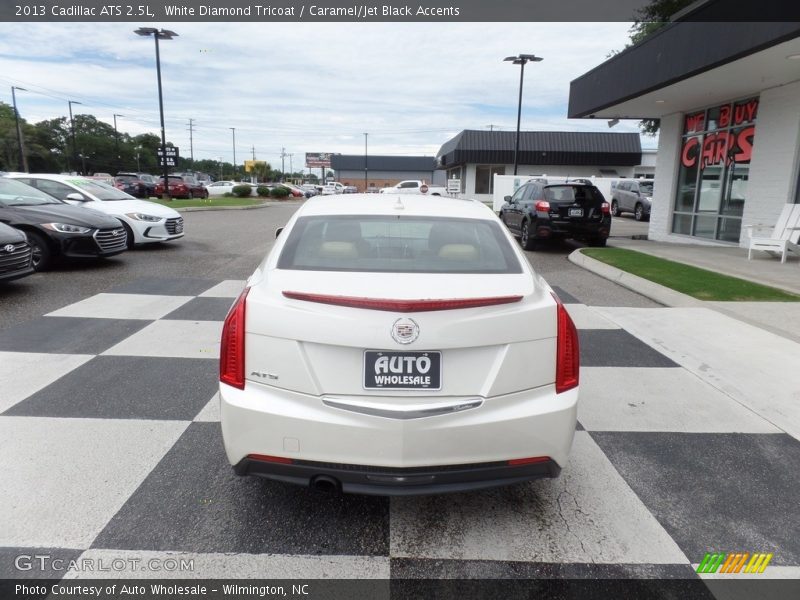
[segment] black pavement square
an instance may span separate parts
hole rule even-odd
[[[251,477],[240,477],[235,475],[225,456],[219,424],[194,422],[94,541],[93,548],[243,553],[275,553],[317,555],[388,555],[389,533],[389,500],[384,498],[315,492],[307,488]]]
[[[580,329],[579,333],[581,365],[589,367],[680,367],[677,363],[624,330],[620,329]]]
[[[201,297],[196,297],[162,318],[169,320],[215,321],[224,321],[229,310],[235,299],[230,298]]]
[[[144,320],[84,318],[68,317],[40,317],[0,331],[0,351],[75,354],[100,354],[153,322]]]
[[[800,519],[800,442],[785,434],[742,434],[607,432],[591,432],[592,436],[625,480],[692,562],[700,562],[706,552],[773,552],[772,565],[800,565],[800,538],[797,525]]]
[[[216,285],[220,281],[195,278],[141,278],[114,288],[107,292],[112,293],[147,294],[160,295],[196,296]]]
[[[88,418],[183,420],[192,420],[217,391],[218,362],[204,359],[113,356],[97,356],[6,411],[4,415],[23,416]]]
[[[583,303],[572,295],[567,292],[562,288],[557,286],[551,286],[553,290],[559,297],[562,303],[567,304],[578,304]]]

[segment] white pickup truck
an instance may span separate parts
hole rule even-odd
[[[446,187],[428,184],[422,180],[405,180],[392,187],[381,188],[380,193],[416,194],[426,194],[436,196],[448,196]]]

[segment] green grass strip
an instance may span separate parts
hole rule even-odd
[[[800,296],[767,286],[661,258],[631,250],[618,248],[581,249],[581,252],[587,256],[674,290],[704,301],[751,301],[796,302],[800,301]]]
[[[246,206],[259,205],[265,202],[265,199],[253,198],[220,197],[216,198],[213,197],[208,199],[175,199],[171,201],[167,201],[159,199],[151,199],[150,201],[176,209],[191,207],[214,207],[237,206]]]

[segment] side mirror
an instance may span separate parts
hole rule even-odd
[[[513,196],[507,195],[505,196],[504,197],[504,201],[508,203],[511,203],[512,197]]]
[[[81,202],[87,202],[88,198],[85,197],[81,194],[77,192],[72,192],[67,195],[65,199],[68,200],[76,201]]]
[[[275,231],[275,238],[278,238],[284,228],[282,227],[277,227]]]

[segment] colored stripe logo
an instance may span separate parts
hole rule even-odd
[[[697,573],[712,573],[735,574],[741,573],[758,574],[763,573],[773,556],[773,553],[756,553],[738,552],[736,553],[706,553],[703,559],[696,570]]]

